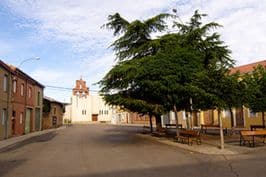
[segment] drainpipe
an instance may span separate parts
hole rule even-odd
[[[5,139],[9,138],[8,137],[8,128],[9,112],[9,105],[10,107],[9,103],[10,104],[11,93],[10,89],[11,91],[11,83],[10,85],[11,77],[11,71],[8,71],[8,75],[7,86],[7,94],[8,92],[7,97],[7,104],[6,108],[7,108],[6,112],[5,127]]]

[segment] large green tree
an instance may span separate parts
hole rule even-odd
[[[214,68],[213,72],[219,72],[232,66],[233,61],[229,56],[230,52],[220,39],[220,36],[216,33],[212,33],[212,30],[220,26],[214,22],[202,24],[201,19],[206,14],[200,14],[196,10],[195,13],[187,24],[182,24],[175,22],[175,27],[179,29],[175,32],[160,36],[155,39],[151,38],[151,32],[163,32],[166,28],[164,18],[172,16],[168,14],[161,14],[152,18],[142,22],[137,20],[130,23],[117,14],[109,16],[109,22],[105,26],[114,30],[114,34],[120,36],[112,45],[120,62],[110,70],[100,83],[105,97],[109,97],[114,94],[118,94],[129,100],[141,100],[152,105],[161,105],[166,111],[173,110],[176,114],[176,122],[178,125],[177,112],[181,110],[191,110],[191,100],[193,100],[193,104],[197,105],[201,97],[205,98],[206,92],[192,81],[201,72],[210,70]]]
[[[262,123],[265,127],[265,117],[264,113],[266,110],[266,69],[264,66],[260,65],[255,68],[254,69],[251,73],[247,73],[247,74],[243,76],[243,80],[246,84],[247,95],[248,94],[249,95],[247,99],[247,106],[254,112],[261,112],[262,114]]]

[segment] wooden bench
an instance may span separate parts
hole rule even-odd
[[[180,130],[179,135],[175,137],[178,142],[180,139],[183,144],[185,140],[189,146],[190,144],[192,147],[193,141],[196,141],[198,145],[201,144],[201,140],[200,133],[199,131],[191,130]]]
[[[258,129],[265,129],[265,126],[263,125],[250,125],[251,132],[252,131]]]
[[[207,129],[217,129],[215,130],[220,129],[220,126],[219,125],[215,125],[201,124],[201,132],[206,134],[207,133]],[[227,128],[223,128],[224,135],[225,133],[226,135],[228,131]]]
[[[176,124],[165,124],[165,128],[167,129],[168,128],[176,128]],[[178,124],[178,128],[181,129],[182,129],[182,124]]]
[[[253,131],[247,130],[242,130],[244,131],[240,131],[240,146],[245,145],[246,145],[246,142],[248,142],[250,146],[256,147],[255,146],[255,142],[257,138],[257,137],[262,138],[263,138],[263,143],[265,143],[266,131],[266,130],[257,130]]]

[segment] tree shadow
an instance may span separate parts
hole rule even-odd
[[[10,145],[1,149],[0,148],[0,153],[3,153],[13,151],[20,148],[30,144],[37,143],[45,142],[49,141],[54,138],[57,134],[56,132],[50,132],[48,133],[36,136],[29,138],[17,143],[13,144]]]
[[[16,160],[10,160],[6,161],[0,160],[0,176],[3,176],[7,173],[13,169],[17,168],[17,167],[26,162],[26,159],[20,159]]]

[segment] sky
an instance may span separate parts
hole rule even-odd
[[[266,0],[158,0],[50,0],[0,0],[0,59],[9,64],[17,66],[45,86],[53,86],[69,88],[73,88],[76,80],[81,78],[86,81],[92,93],[100,89],[95,83],[99,81],[112,67],[115,63],[115,56],[112,50],[109,46],[115,39],[112,32],[100,27],[107,22],[107,16],[118,12],[125,18],[130,21],[137,19],[144,20],[160,13],[172,13],[172,9],[176,9],[178,15],[183,22],[186,22],[197,9],[202,13],[208,14],[208,16],[204,21],[208,22],[213,21],[217,22],[224,27],[217,30],[222,38],[232,51],[232,58],[236,61],[236,65],[241,65],[266,59]],[[69,102],[71,94],[71,90],[54,89],[46,87],[44,91],[45,95],[51,97],[60,101]],[[20,65],[21,61],[39,56],[40,60],[30,60]]]

